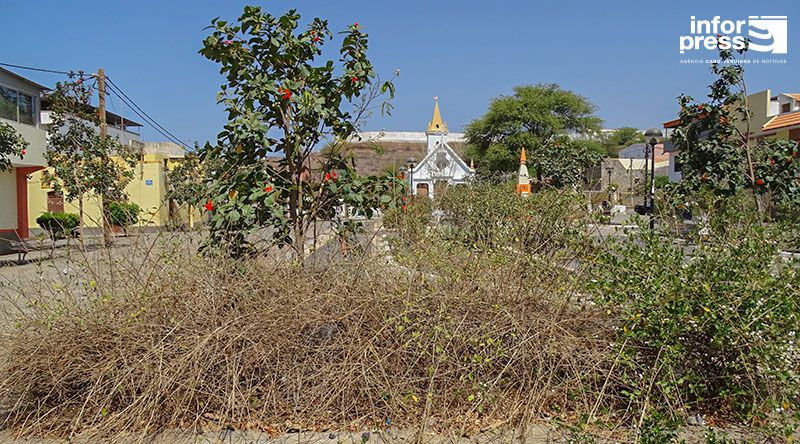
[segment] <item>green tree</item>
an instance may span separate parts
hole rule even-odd
[[[81,232],[81,241],[84,213],[84,198],[90,194],[99,198],[101,203],[104,245],[110,245],[112,240],[109,222],[109,203],[126,199],[125,188],[133,177],[133,167],[140,156],[130,147],[121,145],[116,138],[100,135],[98,115],[91,103],[94,87],[92,78],[79,73],[76,79],[57,83],[55,89],[50,95],[52,123],[48,132],[49,144],[45,152],[45,158],[50,168],[43,171],[43,180],[51,185],[55,191],[64,193],[67,200],[78,200]]]
[[[584,155],[590,151],[578,144],[566,143],[568,133],[593,134],[600,130],[601,119],[595,116],[596,107],[585,98],[553,84],[515,86],[513,96],[502,96],[491,101],[486,114],[468,125],[466,131],[467,142],[466,156],[475,158],[480,166],[491,171],[513,171],[517,169],[521,148],[525,147],[528,153],[528,165],[533,168],[536,178],[542,182],[544,178],[557,176],[561,182],[564,178],[559,165],[591,162]]]
[[[624,147],[634,143],[644,142],[645,138],[643,132],[636,128],[630,127],[622,127],[613,131],[608,137],[606,141],[609,145],[620,146]]]
[[[326,21],[315,18],[301,30],[299,14],[294,9],[279,17],[264,13],[260,7],[247,6],[235,25],[219,19],[212,20],[211,31],[199,53],[222,66],[219,71],[226,78],[217,99],[227,108],[228,122],[220,134],[216,145],[206,147],[200,156],[205,160],[214,160],[214,166],[209,172],[209,195],[204,206],[212,213],[209,246],[222,246],[230,255],[241,256],[255,249],[248,239],[250,233],[263,226],[271,227],[272,238],[279,246],[290,245],[298,258],[303,259],[307,229],[320,217],[330,217],[334,206],[340,203],[352,203],[364,208],[367,216],[380,204],[391,204],[392,198],[382,193],[391,189],[396,178],[361,178],[338,156],[327,156],[322,163],[322,171],[312,171],[309,159],[314,148],[324,140],[346,140],[371,110],[374,99],[386,93],[393,97],[394,87],[391,81],[380,83],[367,55],[368,38],[357,22],[343,30],[338,65],[333,60],[319,61],[323,46],[334,39]],[[381,111],[390,111],[389,102],[382,102]],[[278,163],[271,154],[278,153]]]
[[[29,144],[12,126],[4,122],[0,122],[0,172],[4,172],[11,169],[11,158],[17,156],[21,159],[26,154],[26,150]]]
[[[205,203],[207,197],[208,169],[199,154],[201,150],[196,146],[194,152],[188,152],[182,159],[175,161],[175,166],[167,172],[167,188],[166,197],[170,218],[173,218],[176,211],[175,206],[187,206],[190,215],[195,207],[199,207]]]
[[[800,201],[800,186],[796,179],[800,173],[797,142],[772,138],[757,139],[752,135],[761,128],[752,128],[751,123],[752,114],[747,104],[744,68],[736,59],[733,50],[720,50],[719,55],[721,62],[712,64],[711,71],[717,78],[710,86],[707,102],[698,103],[690,96],[680,95],[680,124],[673,134],[672,141],[680,149],[677,160],[682,166],[682,188],[686,193],[705,189],[721,196],[731,196],[743,189],[752,190],[756,205],[761,213],[767,213],[773,204],[789,204]],[[745,53],[746,49],[737,52]]]

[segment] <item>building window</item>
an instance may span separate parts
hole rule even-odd
[[[786,103],[781,106],[781,111],[782,113],[786,113],[791,111],[791,103]]]
[[[10,120],[17,121],[17,92],[12,89],[0,86],[0,117]]]
[[[35,108],[34,101],[34,97],[24,93],[20,92],[18,93],[19,107],[19,122],[31,125],[35,125],[35,119],[34,114]]]
[[[0,86],[0,118],[2,118],[31,125],[35,125],[36,121],[35,116],[35,100],[34,96],[4,86]]]

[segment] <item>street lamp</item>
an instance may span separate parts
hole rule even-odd
[[[408,168],[409,174],[409,181],[411,192],[412,196],[413,195],[417,194],[415,192],[413,180],[413,174],[416,163],[417,162],[415,158],[412,157],[407,159],[406,164]]]
[[[612,174],[614,170],[613,166],[610,164],[609,163],[606,167],[606,171],[608,176],[607,187],[607,188],[610,187],[612,180]]]
[[[606,171],[608,176],[606,191],[608,195],[608,199],[611,204],[616,204],[616,203],[612,197],[613,192],[612,189],[612,174],[614,170],[613,166],[609,163],[606,167]]]
[[[398,168],[398,170],[400,177],[399,176],[400,179],[405,181],[407,176],[408,169],[407,167],[403,165]]]
[[[655,183],[655,145],[658,144],[663,135],[660,129],[656,128],[650,128],[645,133],[645,143],[649,146],[649,150],[651,155],[650,169],[650,180],[648,192],[649,196],[649,207],[646,203],[648,213],[650,214],[650,228],[654,229],[654,205]]]

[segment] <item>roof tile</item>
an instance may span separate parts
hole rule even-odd
[[[800,125],[800,111],[796,111],[788,113],[779,114],[775,116],[766,123],[763,127],[763,131],[769,131],[783,128],[796,125]]]

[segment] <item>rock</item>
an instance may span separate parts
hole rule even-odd
[[[694,415],[690,415],[687,419],[687,424],[691,426],[705,426],[705,422],[703,416],[699,414],[692,414]]]

